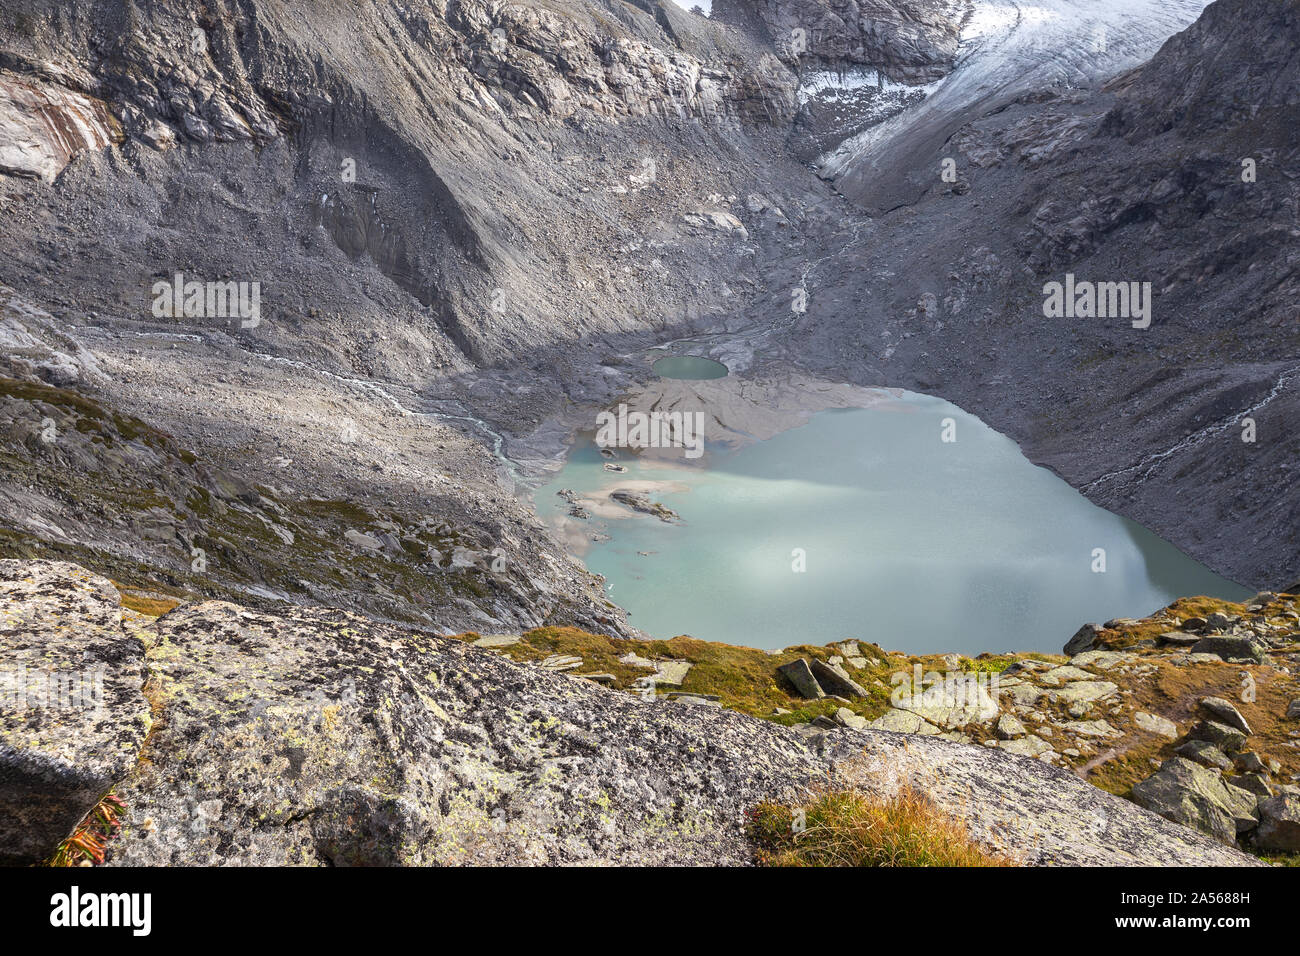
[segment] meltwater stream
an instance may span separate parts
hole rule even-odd
[[[710,449],[707,469],[617,452],[614,473],[588,437],[575,448],[563,470],[535,495],[538,511],[606,582],[611,599],[630,612],[633,625],[658,638],[687,634],[708,640],[766,648],[858,638],[910,653],[1030,650],[1057,652],[1083,622],[1149,614],[1178,597],[1201,594],[1238,600],[1249,594],[1140,526],[1091,504],[1062,480],[1025,459],[1015,443],[945,400],[902,392],[869,408],[818,412],[806,424],[733,451]],[[670,524],[609,499],[619,489],[643,492],[681,516]]]

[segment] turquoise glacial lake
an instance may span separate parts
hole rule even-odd
[[[1083,622],[1148,615],[1178,597],[1201,594],[1239,601],[1251,592],[1217,575],[1141,526],[1095,506],[1050,471],[1028,462],[1014,442],[947,401],[905,392],[870,408],[819,411],[805,424],[737,449],[709,448],[706,468],[646,457],[619,448],[615,462],[627,471],[612,473],[589,435],[578,442],[560,473],[536,493],[536,509],[593,571],[605,576],[609,598],[629,612],[632,625],[659,639],[688,634],[701,639],[764,648],[856,638],[908,653],[1058,652]],[[638,490],[681,516],[671,524],[609,500],[611,491]],[[943,442],[944,419],[952,419],[955,441]],[[565,488],[588,517],[574,518]]]

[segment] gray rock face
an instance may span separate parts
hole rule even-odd
[[[1164,763],[1158,772],[1133,787],[1132,794],[1136,803],[1168,819],[1202,831],[1223,843],[1235,845],[1237,834],[1255,827],[1259,821],[1256,796],[1226,783],[1215,773],[1182,757],[1174,757]]]
[[[1142,730],[1172,739],[1176,739],[1178,735],[1177,724],[1171,720],[1160,715],[1155,715],[1139,711],[1134,714],[1134,722]]]
[[[855,682],[841,666],[824,662],[814,658],[809,663],[811,673],[823,690],[831,694],[847,696],[867,697],[866,691]]]
[[[1262,801],[1275,795],[1276,791],[1265,775],[1258,773],[1246,773],[1234,777],[1233,784],[1253,794]]]
[[[802,271],[810,253],[852,251],[848,230],[867,229],[898,256],[881,269],[927,260],[929,238],[946,251],[913,280],[896,284],[853,261],[818,260],[818,312],[773,336],[775,361],[784,347],[842,378],[944,387],[1074,483],[1147,524],[1243,580],[1294,559],[1280,546],[1271,491],[1285,448],[1228,462],[1225,442],[1189,443],[1196,456],[1215,448],[1203,487],[1262,544],[1248,555],[1224,552],[1162,480],[1130,482],[1169,435],[1191,435],[1264,399],[1283,373],[1272,297],[1248,326],[1241,365],[1202,367],[1206,319],[1267,294],[1290,304],[1291,289],[1224,274],[1223,264],[1250,261],[1278,274],[1294,202],[1275,177],[1273,191],[1222,187],[1223,156],[1184,164],[1201,141],[1162,142],[1139,154],[1123,140],[1147,112],[1170,119],[1171,136],[1203,133],[1203,124],[1173,122],[1166,83],[1219,105],[1200,119],[1234,126],[1241,114],[1224,103],[1274,102],[1294,66],[1280,52],[1296,35],[1290,6],[1221,2],[1205,15],[1213,23],[1172,48],[1176,62],[1145,72],[1112,126],[1098,129],[1115,97],[1025,99],[961,142],[995,160],[959,211],[946,193],[889,221],[860,220],[780,148],[799,99],[784,41],[795,24],[808,29],[808,65],[874,64],[902,79],[930,79],[947,71],[964,11],[959,3],[784,0],[745,6],[761,30],[689,17],[661,3],[606,5],[564,0],[540,8],[483,3],[417,4],[396,17],[364,4],[349,16],[358,44],[321,49],[336,28],[336,4],[259,0],[215,11],[204,24],[208,50],[190,54],[191,6],[174,0],[76,0],[55,30],[47,17],[2,37],[5,66],[69,92],[95,88],[127,136],[70,164],[56,183],[5,176],[16,210],[0,237],[1,276],[73,326],[104,326],[100,348],[125,369],[112,383],[113,406],[158,414],[158,424],[197,452],[291,442],[304,495],[411,499],[430,459],[450,477],[441,494],[487,538],[511,537],[510,586],[497,605],[459,616],[454,627],[527,627],[556,615],[600,625],[599,601],[550,602],[564,585],[548,566],[559,550],[527,548],[539,526],[495,497],[489,456],[440,450],[451,429],[420,419],[438,438],[376,484],[368,472],[409,434],[359,456],[336,455],[309,411],[337,417],[340,394],[324,394],[317,409],[305,397],[343,379],[342,397],[383,389],[415,408],[402,389],[438,389],[428,404],[477,413],[488,437],[504,428],[506,446],[551,415],[560,394],[597,403],[640,372],[625,365],[594,370],[574,353],[626,354],[664,328],[715,324],[723,299],[788,300],[787,266]],[[1112,239],[1160,283],[1176,284],[1168,311],[1188,318],[1165,329],[1178,361],[1094,325],[1060,330],[1034,315],[1043,277]],[[135,335],[151,318],[140,290],[171,269],[266,279],[273,270],[280,318],[246,334],[206,321],[167,321],[166,339]],[[357,581],[336,589],[304,568],[273,575],[283,553],[273,543],[212,566],[222,584],[267,588],[305,603],[339,604],[414,623],[447,622],[454,599],[425,608],[413,588],[387,598]],[[1056,438],[1045,439],[1020,410],[1050,382],[1077,396],[1093,381],[1082,336],[1138,370],[1100,377],[1171,413],[1098,439],[1108,418],[1072,405]],[[220,435],[208,434],[219,391],[195,367],[249,375],[251,352],[277,361],[244,408],[228,407]],[[798,241],[763,244],[759,212],[730,198],[761,194],[781,209]],[[200,515],[135,516],[160,538],[193,537]],[[1189,67],[1223,36],[1230,64],[1215,80]],[[89,507],[72,539],[87,547],[116,532]],[[731,229],[687,234],[682,217],[714,207]],[[290,395],[301,433],[251,409]],[[933,349],[954,321],[971,322],[972,349]],[[941,152],[899,156],[931,185],[950,136]],[[189,549],[151,547],[150,562],[183,572]],[[71,235],[117,236],[88,263]],[[149,211],[168,207],[179,228],[160,243]],[[1246,252],[1233,245],[1234,228],[1198,234],[1227,221],[1252,223]],[[981,309],[1021,302],[1020,319],[994,324]],[[1219,474],[1246,475],[1254,495],[1223,491]],[[49,493],[35,517],[56,525],[58,495]],[[983,109],[954,111],[944,123],[984,122]],[[1043,345],[1032,363],[1013,359],[1024,340]],[[485,308],[494,289],[510,291],[508,309]],[[984,388],[992,354],[1004,387]],[[66,376],[66,363],[51,355],[43,374]],[[1284,136],[1274,163],[1285,171],[1292,158]],[[1271,411],[1281,418],[1292,398],[1284,387]],[[38,524],[25,532],[49,542],[59,533]],[[356,161],[357,183],[339,179],[346,160]],[[398,427],[385,420],[361,432],[369,438]],[[927,304],[919,323],[905,313],[923,295]],[[29,487],[21,474],[4,476],[6,489]],[[1209,284],[1225,292],[1202,307]],[[283,480],[260,465],[259,482]],[[1039,272],[1029,282],[1010,261]],[[1129,400],[1117,390],[1101,406]]]
[[[1282,333],[1296,293],[1288,247],[1268,237],[1289,234],[1300,193],[1297,105],[1277,91],[1294,89],[1300,11],[1292,4],[1261,0],[1184,4],[1175,16],[1201,20],[1177,37],[1125,22],[1126,52],[1143,45],[1157,55],[1106,89],[1070,90],[1024,89],[1024,70],[1013,68],[997,78],[1014,88],[990,94],[987,84],[961,85],[975,65],[966,60],[929,99],[872,136],[843,148],[844,166],[823,170],[845,194],[874,212],[872,239],[899,251],[899,260],[927,264],[881,296],[883,273],[908,274],[898,264],[861,276],[848,253],[824,267],[818,301],[835,300],[819,321],[803,323],[798,354],[831,354],[848,340],[858,343],[860,358],[843,358],[860,381],[901,380],[936,389],[1017,440],[1029,458],[1051,467],[1097,503],[1141,522],[1227,576],[1255,587],[1295,580],[1300,553],[1288,544],[1291,512],[1277,502],[1300,494],[1300,478],[1281,467],[1295,450],[1290,432],[1275,448],[1223,441],[1247,410],[1262,403],[1271,421],[1294,421],[1300,409],[1300,372]],[[1149,280],[1154,288],[1156,334],[1139,340],[1127,321],[1043,321],[1043,286],[1068,274]],[[1215,331],[1225,310],[1245,308],[1258,316],[1236,357],[1209,361],[1195,343]],[[1057,393],[1077,417],[1049,436],[1014,408],[1020,388],[1034,394]],[[1190,479],[1202,498],[1232,497],[1228,519],[1252,547],[1216,545],[1219,521],[1204,521],[1184,497]],[[1119,433],[1088,412],[1099,390],[1120,405],[1140,402],[1162,412]],[[1104,63],[1078,40],[1089,31],[1083,21],[1039,62],[1055,72],[1066,55],[1084,72]],[[978,322],[983,359],[941,346],[955,324]],[[1066,346],[1054,356],[1022,352],[1016,343],[1036,334]],[[1036,63],[1029,44],[1016,48],[1015,34],[1031,38],[1042,22],[1017,25],[1009,47]],[[1244,158],[1277,174],[1248,184],[1240,176]],[[1262,290],[1249,276],[1284,275],[1286,291]],[[946,157],[956,161],[960,183],[946,185],[937,174]],[[940,303],[934,315],[914,307],[925,291]],[[1172,364],[1154,351],[1156,336],[1180,357]],[[837,308],[853,311],[853,322],[827,321]],[[1138,20],[1125,6],[1108,7],[1117,18]],[[980,102],[968,112],[959,108],[963,92]],[[1083,358],[1106,353],[1102,373]],[[990,388],[989,359],[996,363],[998,388]],[[1252,273],[1236,267],[1246,249]],[[1046,30],[1070,26],[1067,13]],[[1256,115],[1239,104],[1264,104]],[[1087,18],[1105,14],[1089,4]],[[1135,65],[1114,63],[1115,74]]]
[[[1082,625],[1064,646],[1063,653],[1071,657],[1089,650],[1093,648],[1102,629],[1096,624],[1091,623]]]
[[[1223,770],[1230,770],[1233,765],[1231,760],[1214,744],[1204,740],[1189,740],[1175,748],[1175,753],[1208,767],[1216,767]]]
[[[819,699],[826,696],[825,692],[815,678],[806,659],[802,658],[779,667],[777,671],[787,678],[799,694],[806,699]]]
[[[1214,697],[1205,697],[1200,702],[1200,706],[1219,722],[1249,735],[1253,733],[1248,723],[1234,704],[1222,698]]]
[[[860,65],[879,70],[896,81],[920,83],[939,78],[951,70],[957,51],[962,11],[959,6],[926,0],[757,0],[751,5],[774,38],[776,47],[782,58],[809,67],[821,62],[837,65]],[[725,10],[727,3],[718,4]]]
[[[588,682],[514,664],[460,643],[377,626],[344,613],[298,611],[285,617],[251,614],[228,604],[202,604],[178,610],[159,624],[160,640],[172,650],[161,666],[168,726],[151,739],[145,764],[119,789],[130,811],[131,830],[115,849],[115,864],[328,862],[337,864],[684,862],[713,859],[743,862],[748,851],[735,817],[752,794],[779,795],[799,766],[810,769],[819,763],[793,732],[783,731],[767,745],[767,726],[741,719],[735,734],[722,730],[738,716],[712,708],[641,702],[632,695],[604,691]],[[748,738],[746,752],[731,750]]]
[[[1192,728],[1190,735],[1193,739],[1209,742],[1224,752],[1229,754],[1237,752],[1245,746],[1246,736],[1241,731],[1215,721],[1201,721]]]
[[[996,736],[1003,740],[1009,740],[1026,735],[1026,730],[1022,722],[1010,714],[1004,714],[999,717],[995,727]]]
[[[763,799],[794,799],[803,786],[827,779],[884,795],[906,782],[967,819],[977,840],[1034,864],[1251,864],[1252,859],[1090,786],[1070,773],[997,751],[912,735],[842,729],[806,741],[792,730],[713,707],[641,700],[576,678],[518,665],[480,648],[335,611],[291,609],[277,616],[211,602],[182,606],[153,624],[147,650],[161,720],[142,747],[142,731],[122,740],[124,756],[99,776],[104,785],[115,782],[128,814],[123,834],[110,845],[110,865],[514,863],[745,863],[753,852],[742,831],[742,812]],[[7,563],[9,580],[40,577],[39,585],[0,592],[10,642],[54,652],[100,621],[111,632],[118,600],[106,582],[64,565]],[[124,696],[143,710],[138,656],[123,659]],[[73,746],[79,727],[51,728],[52,747]]]
[[[0,759],[0,865],[30,864],[46,857],[112,786],[128,775],[151,723],[149,707],[142,693],[144,645],[123,628],[117,593],[109,582],[70,564],[1,560],[0,565]]]
[[[38,177],[50,183],[62,171],[73,157],[82,151],[100,149],[122,138],[120,125],[103,101],[53,83],[20,78],[0,73],[0,173]]]
[[[1262,800],[1259,805],[1260,823],[1255,833],[1256,845],[1263,850],[1290,853],[1300,852],[1300,798],[1290,794],[1279,794]]]
[[[192,547],[210,558],[194,590],[212,596],[268,595],[442,629],[499,631],[555,623],[626,633],[598,586],[502,485],[519,477],[492,450],[546,419],[570,380],[582,405],[626,386],[627,369],[610,381],[548,355],[587,341],[593,367],[608,351],[595,342],[659,329],[711,311],[727,276],[743,294],[755,269],[745,221],[764,220],[736,198],[763,189],[797,226],[803,198],[787,208],[789,171],[805,168],[756,142],[794,115],[796,78],[763,43],[700,18],[642,5],[563,0],[553,4],[417,3],[394,13],[372,5],[258,0],[201,16],[181,0],[76,0],[54,9],[44,0],[22,0],[0,34],[0,375],[78,385],[81,353],[55,342],[38,357],[11,320],[11,288],[116,368],[94,399],[110,410],[95,427],[109,433],[118,412],[142,416],[190,455],[188,467],[144,443],[82,457],[76,419],[32,401],[10,402],[11,383],[0,385],[0,435],[8,446],[55,419],[60,441],[0,462],[0,526],[22,534],[19,553],[36,557],[43,542],[89,565],[97,551],[128,555],[177,579],[191,573]],[[262,285],[263,322],[250,329],[219,315],[154,315],[151,285],[180,271],[191,281],[234,279]],[[187,480],[231,447],[275,449],[279,464],[248,454],[239,466],[248,487],[290,486],[296,502],[267,493],[288,515]],[[116,236],[74,267],[72,248],[36,250],[51,221],[88,236]],[[680,215],[713,196],[727,233],[691,236]],[[325,508],[310,517],[294,506],[337,501],[353,528]],[[472,412],[462,391],[490,394],[491,412]],[[499,360],[511,367],[508,384],[477,376]],[[425,517],[465,546],[428,540]],[[334,42],[341,9],[358,43]],[[754,172],[772,159],[787,171],[762,183]],[[76,456],[78,466],[55,481],[53,463]],[[165,207],[172,234],[164,243],[154,213]],[[508,309],[490,306],[496,289],[509,291]],[[386,539],[371,518],[401,526]],[[127,480],[95,486],[97,471]]]
[[[1249,636],[1213,635],[1202,639],[1190,648],[1192,653],[1216,654],[1225,661],[1240,660],[1249,660],[1262,663],[1267,653],[1267,644],[1257,638]]]
[[[836,722],[847,728],[854,730],[861,730],[866,729],[868,722],[866,719],[856,714],[847,708],[842,707],[837,710],[835,717]]]

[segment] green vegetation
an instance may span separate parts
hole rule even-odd
[[[1300,853],[1295,854],[1259,854],[1260,859],[1272,865],[1284,867],[1300,867]]]
[[[786,725],[807,722],[819,715],[829,716],[844,705],[869,720],[879,716],[889,708],[889,673],[911,660],[896,658],[890,662],[875,645],[860,643],[866,666],[860,670],[849,669],[851,675],[870,695],[847,703],[832,699],[805,701],[777,672],[777,667],[799,658],[827,660],[839,653],[839,645],[790,647],[774,654],[760,649],[703,641],[682,635],[669,640],[641,641],[603,636],[568,627],[545,627],[526,632],[518,644],[500,649],[503,654],[520,662],[536,661],[553,655],[580,656],[587,665],[575,673],[609,673],[616,677],[612,687],[635,692],[634,682],[652,673],[649,669],[619,661],[630,653],[646,659],[684,660],[693,665],[680,686],[660,686],[660,692],[717,695],[722,706]],[[457,636],[471,642],[481,635],[471,632]]]
[[[796,809],[772,803],[763,803],[750,812],[749,834],[757,846],[757,860],[761,865],[799,867],[822,866],[883,867],[967,867],[1016,865],[1015,861],[992,854],[972,839],[963,821],[945,814],[923,795],[906,788],[889,798],[880,798],[852,789],[823,791]]]
[[[68,560],[113,578],[127,587],[124,604],[153,617],[170,609],[169,599],[225,599],[263,608],[275,602],[256,592],[271,589],[295,598],[351,606],[394,619],[427,625],[431,611],[463,598],[480,604],[495,600],[502,590],[526,586],[520,575],[491,573],[480,561],[470,566],[452,566],[457,547],[480,555],[491,550],[480,529],[456,526],[440,516],[414,516],[360,506],[349,501],[283,498],[269,488],[244,481],[183,449],[172,437],[129,415],[117,413],[74,391],[0,376],[0,404],[13,403],[23,446],[0,450],[0,475],[16,486],[29,486],[52,501],[75,501],[79,508],[128,530],[138,561],[111,544],[91,541],[45,540],[16,527],[0,528],[0,557]],[[57,435],[71,435],[95,448],[90,459],[76,453],[76,440],[67,446],[42,441],[32,429],[49,417]],[[354,546],[347,533],[390,534],[400,545],[377,550]],[[202,550],[207,565],[195,565],[193,547]]]

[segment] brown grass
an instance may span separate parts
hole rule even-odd
[[[183,603],[183,596],[174,596],[156,588],[143,588],[111,579],[119,593],[121,606],[125,608],[150,617],[159,617]]]
[[[57,847],[49,862],[50,867],[61,867],[95,865],[103,862],[108,843],[120,832],[121,818],[125,809],[121,800],[110,793],[102,798],[76,828],[72,834]]]
[[[885,800],[854,789],[823,790],[797,809],[769,802],[751,810],[749,832],[758,847],[757,862],[767,866],[922,867],[971,867],[1019,865],[1013,860],[993,854],[972,839],[964,822],[938,808],[928,798],[912,789],[904,789]]]
[[[121,593],[121,605],[126,608],[151,617],[159,617],[178,606],[181,602],[179,600],[150,598],[128,593]]]
[[[658,658],[689,661],[693,666],[680,687],[662,687],[659,692],[675,691],[716,694],[724,707],[784,724],[804,723],[819,715],[829,715],[844,704],[828,699],[807,702],[777,672],[778,666],[801,657],[825,660],[837,652],[836,647],[794,646],[774,655],[754,648],[703,641],[682,635],[669,640],[632,640],[592,634],[569,627],[543,627],[525,633],[518,644],[501,649],[501,654],[519,662],[535,661],[554,654],[581,656],[586,665],[572,674],[606,672],[614,675],[613,689],[633,690],[637,680],[652,672],[622,663],[619,659],[631,651],[645,658]],[[869,697],[851,701],[849,709],[871,720],[889,708],[889,671],[900,666],[898,657],[889,665],[880,650],[867,642],[859,643],[869,666],[850,675],[868,691]],[[480,635],[468,632],[456,637],[470,642]],[[775,715],[777,707],[788,712]]]

